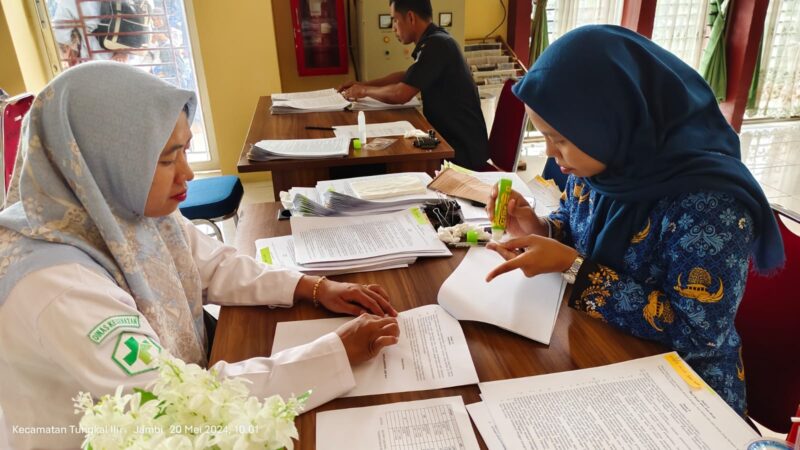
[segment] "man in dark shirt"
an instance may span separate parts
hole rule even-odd
[[[484,166],[488,158],[488,140],[477,88],[457,42],[443,29],[432,23],[432,9],[430,0],[390,0],[390,10],[393,20],[393,28],[399,40],[404,44],[416,43],[412,56],[415,61],[406,72],[397,72],[382,78],[359,83],[350,82],[338,87],[346,98],[353,100],[367,96],[387,103],[398,104],[406,103],[422,91],[423,111],[427,119],[455,150],[455,163],[470,169],[479,170]]]

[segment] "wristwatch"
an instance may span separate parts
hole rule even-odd
[[[562,273],[562,277],[570,284],[574,284],[578,273],[584,261],[584,257],[579,254],[572,263],[570,267]]]

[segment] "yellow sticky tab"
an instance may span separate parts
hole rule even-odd
[[[270,250],[268,247],[265,247],[260,250],[261,261],[267,264],[272,265],[273,263]]]
[[[429,222],[426,216],[421,212],[419,208],[411,208],[410,211],[416,220],[420,225],[423,225]]]
[[[700,389],[706,385],[685,363],[675,352],[664,355],[665,360],[669,363],[678,375],[694,390]]]

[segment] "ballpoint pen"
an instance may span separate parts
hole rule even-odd
[[[335,128],[333,127],[328,127],[310,126],[306,126],[305,129],[308,130],[318,130],[331,131],[335,131]]]

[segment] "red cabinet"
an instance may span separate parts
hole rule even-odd
[[[291,0],[293,25],[296,56],[299,76],[317,75],[344,74],[348,72],[346,25],[344,6],[344,0]]]

